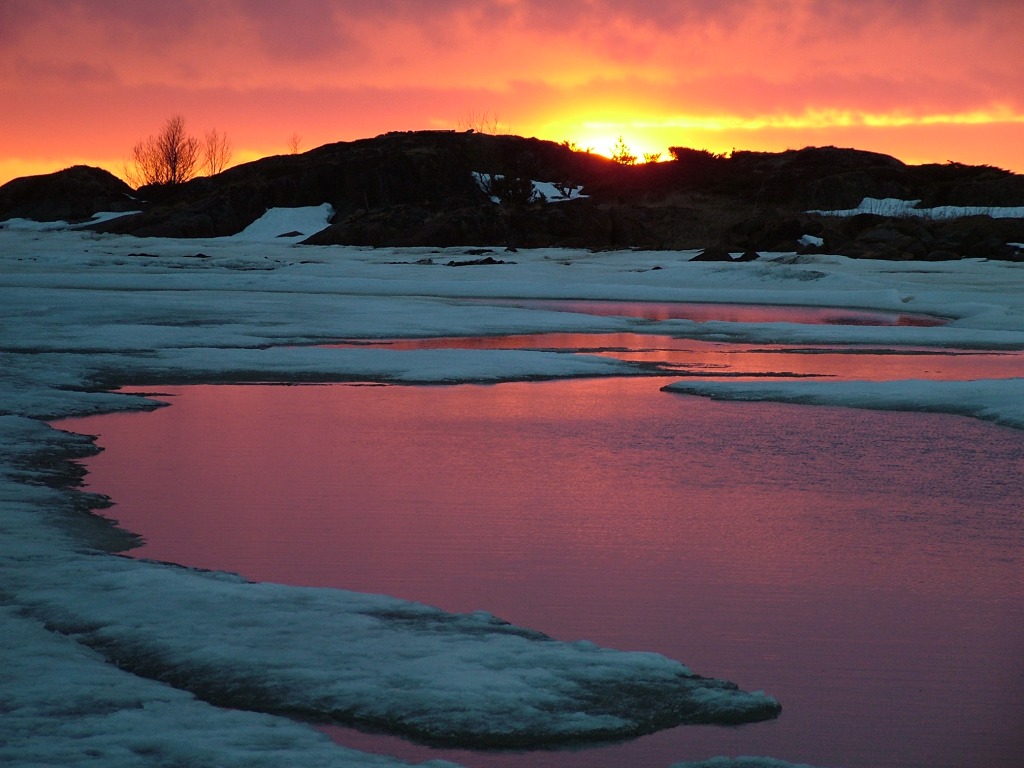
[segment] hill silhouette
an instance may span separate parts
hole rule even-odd
[[[108,171],[88,166],[78,165],[50,174],[17,178],[0,187],[0,221],[12,218],[25,218],[40,221],[82,221],[101,211],[128,211],[138,209],[138,204],[133,200],[134,190]]]
[[[143,209],[138,213],[90,226],[93,230],[142,236],[209,237],[236,234],[270,208],[331,204],[336,212],[330,225],[305,243],[381,246],[476,246],[680,249],[717,248],[716,253],[734,251],[820,249],[852,256],[899,259],[980,257],[1017,259],[1021,250],[1006,244],[1024,241],[1024,221],[980,216],[943,221],[866,214],[842,219],[814,214],[807,211],[856,208],[865,197],[921,200],[920,206],[1024,207],[1024,177],[994,167],[957,164],[910,166],[884,154],[832,147],[807,148],[776,153],[740,151],[725,157],[687,148],[673,148],[673,161],[628,166],[540,139],[448,131],[392,132],[375,138],[329,144],[301,154],[267,157],[179,185],[144,187],[135,192],[98,169],[75,168],[45,177],[19,178],[0,188],[0,220],[13,216],[80,219],[100,210]],[[531,199],[532,181],[548,182],[572,196],[557,203]],[[819,246],[802,244],[797,241],[807,234],[825,241]]]

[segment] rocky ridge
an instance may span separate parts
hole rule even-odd
[[[992,167],[955,164],[910,166],[883,154],[831,147],[808,148],[777,153],[737,152],[722,157],[700,150],[675,148],[673,161],[629,166],[551,142],[527,138],[452,131],[393,132],[370,139],[329,144],[302,154],[269,157],[180,185],[144,187],[134,192],[106,172],[78,167],[47,176],[17,179],[0,188],[0,220],[12,217],[80,220],[99,210],[143,209],[139,213],[92,225],[91,229],[144,236],[209,237],[236,234],[270,208],[331,204],[336,212],[330,226],[306,240],[307,244],[345,244],[375,246],[473,246],[680,249],[713,249],[713,253],[745,253],[747,258],[759,251],[820,251],[864,258],[907,259],[950,259],[972,257],[1021,260],[1024,220],[979,215],[942,220],[871,213],[836,218],[809,211],[856,208],[866,197],[920,200],[920,207],[953,206],[995,207],[1024,206],[1024,177]],[[555,203],[536,199],[530,180],[552,183],[572,197]]]

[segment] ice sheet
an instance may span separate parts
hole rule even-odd
[[[909,380],[893,382],[841,382],[795,381],[765,383],[688,381],[678,382],[664,387],[666,391],[699,395],[724,400],[756,401],[761,400],[811,405],[827,405],[879,410],[946,412],[974,417],[1024,430],[1024,378],[998,380],[964,381],[943,381]]]
[[[976,260],[927,264],[856,261],[829,255],[766,254],[757,262],[725,265],[690,261],[694,252],[522,250],[510,265],[453,269],[414,263],[429,256],[439,262],[464,256],[464,250],[303,247],[275,235],[311,226],[311,213],[275,213],[260,237],[187,240],[146,239],[8,225],[0,231],[0,499],[3,503],[0,570],[0,760],[20,764],[146,765],[161,761],[201,765],[373,765],[375,760],[343,751],[307,728],[272,716],[209,707],[186,690],[241,708],[290,711],[378,724],[428,738],[464,737],[481,743],[624,734],[687,719],[737,719],[737,712],[764,712],[769,700],[697,682],[674,660],[554,641],[482,615],[453,616],[383,597],[248,584],[236,578],[109,556],[127,537],[83,511],[99,502],[63,486],[76,476],[63,459],[91,451],[89,440],[54,431],[41,420],[95,412],[156,407],[155,402],[105,390],[127,382],[373,379],[430,383],[630,374],[627,362],[554,352],[453,350],[319,349],[312,346],[330,340],[557,331],[633,332],[755,342],[908,344],[943,347],[1024,348],[1024,270],[1017,264]],[[777,323],[696,323],[546,312],[460,300],[471,297],[617,299],[841,306],[943,315],[950,323],[930,328],[835,327]],[[953,410],[1023,428],[1024,378],[995,382],[783,383],[682,383],[675,389],[719,397],[754,397],[879,408]],[[179,690],[129,672],[173,682]]]

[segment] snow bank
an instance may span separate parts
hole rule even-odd
[[[327,227],[334,214],[334,208],[329,204],[325,203],[321,205],[297,208],[270,208],[259,218],[242,231],[230,237],[231,240],[242,242],[261,242],[277,240],[292,243],[297,242]]]
[[[127,211],[123,212],[97,212],[89,219],[83,222],[72,223],[62,220],[42,222],[21,218],[14,218],[0,221],[0,229],[43,232],[65,230],[77,227],[82,227],[138,213],[142,211]]]
[[[582,194],[582,186],[576,186],[554,182],[531,180],[533,199],[549,203],[565,202],[569,200],[586,198],[589,196]],[[497,204],[501,202],[501,197],[491,194],[494,187],[493,181],[505,179],[504,175],[498,174],[490,174],[479,172],[472,172],[474,179],[481,190],[490,196],[491,201]]]
[[[1024,206],[1010,207],[976,206],[941,206],[922,209],[915,207],[922,201],[918,200],[904,200],[893,198],[884,199],[865,197],[857,208],[837,210],[812,210],[807,213],[831,216],[847,217],[865,213],[891,217],[918,217],[936,220],[978,215],[985,215],[994,218],[1024,218]]]

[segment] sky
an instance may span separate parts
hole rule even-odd
[[[287,152],[294,137],[300,150],[402,130],[473,128],[564,141],[607,155],[619,136],[637,155],[666,153],[670,145],[728,153],[733,150],[771,151],[830,145],[884,152],[909,163],[954,161],[1024,171],[1024,4],[1017,0],[577,0],[289,0],[178,0],[158,4],[133,0],[0,0],[0,181],[85,163],[120,174],[134,144],[159,131],[168,118],[180,114],[194,136],[215,128],[229,137],[235,163]]]

